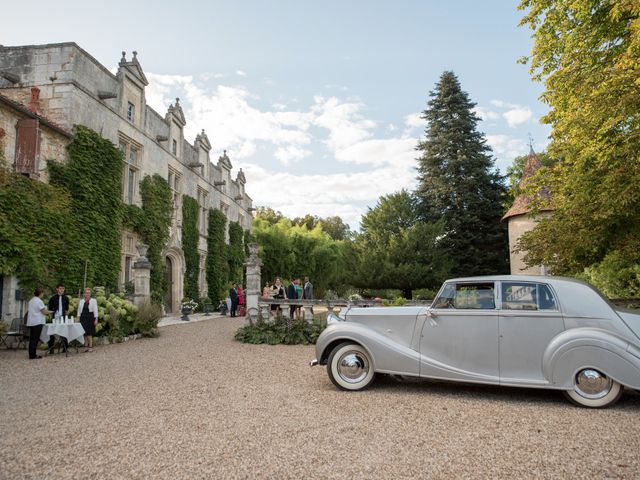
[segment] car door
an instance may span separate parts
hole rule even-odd
[[[500,318],[499,322],[500,384],[511,385],[529,384],[534,386],[548,384],[543,374],[542,361],[543,354],[550,341],[564,330],[564,322],[554,292],[548,284],[535,282],[511,281],[502,281],[500,287]]]
[[[424,377],[488,383],[499,383],[498,330],[499,314],[495,307],[495,283],[491,281],[479,282],[446,282],[431,307],[427,312],[427,318],[422,329],[420,341],[420,375]]]

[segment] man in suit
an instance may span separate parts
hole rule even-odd
[[[309,279],[309,277],[305,277],[304,282],[305,282],[303,288],[303,298],[308,300],[313,299],[313,286]],[[311,306],[311,313],[313,313],[313,306]]]
[[[54,317],[58,316],[64,318],[67,314],[69,310],[69,299],[67,295],[65,295],[65,286],[63,283],[59,283],[56,290],[56,294],[51,297],[48,302],[48,310],[53,312]],[[49,354],[54,354],[55,335],[51,335],[48,342]],[[63,351],[67,351],[68,342],[66,338],[60,337],[62,344]]]
[[[305,281],[303,291],[303,298],[306,299],[313,299],[313,286],[309,279],[309,277],[305,277]]]
[[[287,298],[290,299],[296,299],[298,298],[297,289],[295,284],[295,280],[292,280],[287,290]],[[294,318],[294,314],[296,310],[296,306],[292,305],[291,307],[290,305],[290,318],[292,319]]]
[[[235,317],[236,315],[236,311],[238,306],[239,300],[238,294],[236,289],[237,285],[238,284],[234,284],[230,289],[229,291],[229,295],[231,302],[230,316]]]

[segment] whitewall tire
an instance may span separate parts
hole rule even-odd
[[[573,380],[573,389],[564,392],[568,399],[579,406],[591,408],[602,408],[610,406],[617,402],[623,392],[623,388],[619,383],[593,368],[586,368],[577,372]]]
[[[327,370],[329,377],[334,385],[340,389],[354,391],[366,388],[373,380],[375,376],[372,359],[367,351],[360,345],[353,343],[342,343],[334,348],[329,356],[327,366]]]

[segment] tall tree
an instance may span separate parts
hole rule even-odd
[[[521,247],[529,252],[525,259],[530,264],[545,263],[555,274],[574,274],[604,259],[610,254],[617,258],[626,258],[629,265],[640,263],[640,105],[640,3],[636,0],[523,0],[518,8],[528,11],[520,23],[533,29],[534,47],[528,60],[534,80],[544,82],[546,89],[541,99],[550,106],[550,113],[541,120],[552,126],[551,142],[548,147],[548,153],[559,160],[558,164],[546,171],[543,180],[531,188],[547,186],[551,192],[554,211],[553,216],[540,222],[536,228],[522,237]]]
[[[427,120],[426,137],[416,148],[422,153],[419,159],[419,183],[416,193],[419,199],[419,209],[422,219],[430,223],[444,219],[444,242],[446,250],[453,262],[452,271],[453,275],[471,275],[501,273],[508,273],[508,246],[506,225],[501,222],[506,191],[503,178],[496,169],[484,136],[476,129],[479,119],[472,110],[475,105],[461,88],[459,81],[453,72],[445,71],[430,96],[427,109],[423,113],[422,118]]]
[[[354,267],[355,273],[352,280],[355,286],[367,288],[396,288],[402,290],[404,298],[412,298],[412,290],[419,288],[432,288],[440,284],[448,274],[449,260],[443,250],[441,241],[443,221],[432,224],[418,220],[414,197],[409,192],[403,190],[397,193],[381,197],[375,208],[369,210],[361,219],[361,234],[357,236],[353,245],[353,252],[358,257]]]

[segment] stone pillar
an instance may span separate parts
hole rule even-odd
[[[133,265],[134,275],[134,304],[139,307],[150,302],[150,273],[152,266],[146,256],[148,245],[142,244],[137,244],[136,247],[140,256]]]
[[[245,294],[246,314],[246,318],[249,324],[260,321],[260,314],[258,306],[258,301],[261,294],[261,272],[262,260],[257,256],[258,246],[255,242],[248,245],[249,251],[249,256],[247,260],[244,264],[246,268],[246,289]]]

